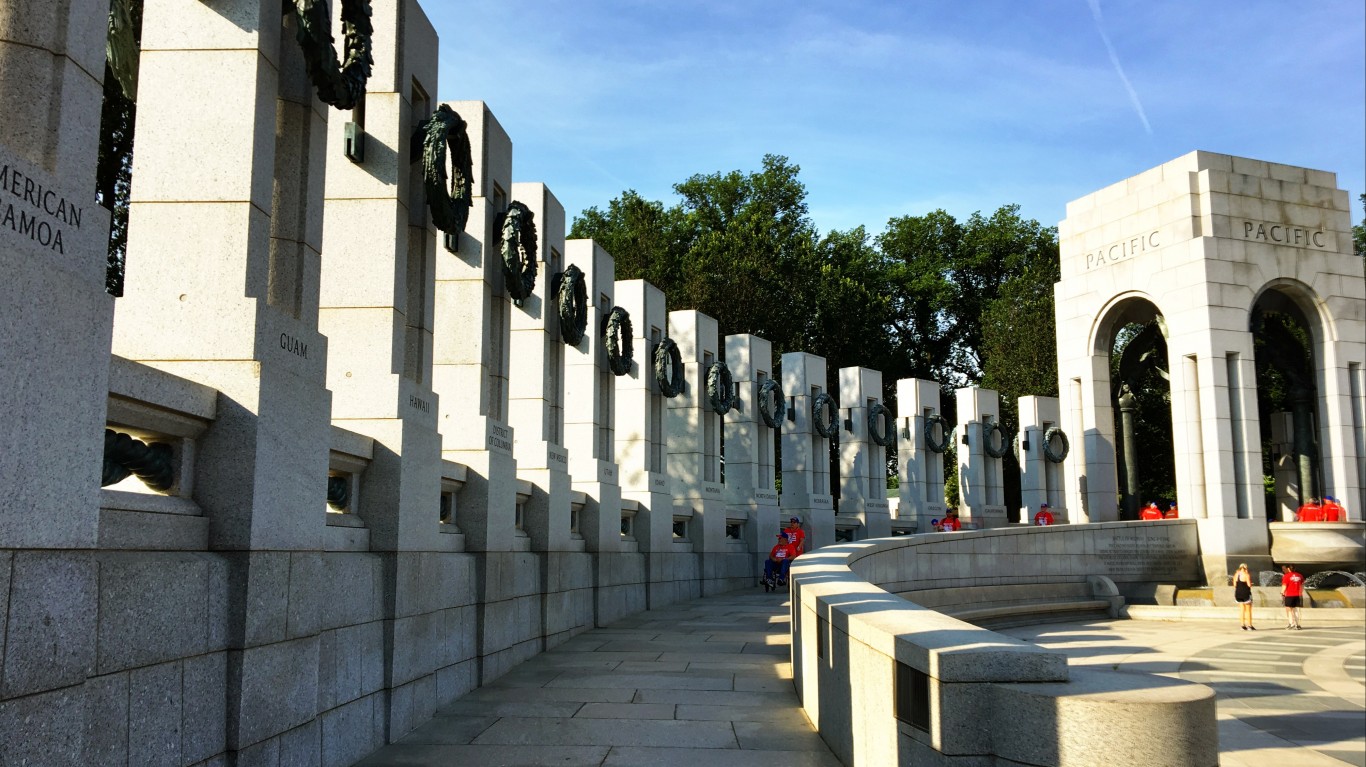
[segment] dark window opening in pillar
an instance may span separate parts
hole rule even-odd
[[[652,384],[647,382],[647,390],[650,391],[648,409],[647,439],[648,443],[648,471],[663,473],[665,469],[666,446],[664,442],[663,428],[665,403],[664,398]],[[663,336],[661,328],[653,326],[650,329],[650,350],[661,342]]]
[[[104,69],[99,151],[96,175],[96,202],[110,211],[110,230],[107,246],[106,291],[116,297],[123,295],[126,257],[136,110],[136,101],[143,5],[143,0],[120,0],[111,4],[109,31]]]
[[[720,417],[708,406],[703,405],[696,410],[701,413],[703,432],[703,482],[724,482],[721,465],[724,447],[719,427]],[[705,371],[709,370],[715,359],[714,353],[704,350],[701,369],[705,377]]]
[[[409,217],[405,272],[405,288],[402,303],[405,327],[402,374],[406,378],[417,383],[426,383],[428,364],[432,351],[431,303],[433,299],[429,292],[435,278],[434,263],[429,245],[430,231],[427,225],[427,211],[420,172],[410,172],[405,201]],[[408,128],[409,132],[431,115],[431,101],[420,82],[414,78],[411,83]],[[363,128],[364,112],[364,98],[354,111]]]

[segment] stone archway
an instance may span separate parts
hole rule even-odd
[[[1302,475],[1345,500],[1349,519],[1359,521],[1366,501],[1366,449],[1361,435],[1366,426],[1366,286],[1361,259],[1352,253],[1348,197],[1330,173],[1204,152],[1194,152],[1070,203],[1059,227],[1062,278],[1055,286],[1061,416],[1074,447],[1066,463],[1068,504],[1084,522],[1120,519],[1116,501],[1122,494],[1123,455],[1118,396],[1124,375],[1110,365],[1114,340],[1125,327],[1164,319],[1170,409],[1174,483],[1182,517],[1198,520],[1205,570],[1212,582],[1227,576],[1231,562],[1271,563],[1263,477],[1263,416],[1259,403],[1259,365],[1269,360],[1268,341],[1278,350],[1287,345],[1283,334],[1254,333],[1254,317],[1293,317],[1299,337],[1312,339],[1310,361],[1292,368],[1312,402],[1299,424],[1313,436],[1299,442],[1306,455],[1315,444],[1319,458]]]

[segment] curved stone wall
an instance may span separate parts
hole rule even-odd
[[[1082,582],[1095,575],[1123,581],[1171,579],[1170,569],[1198,568],[1194,522],[1174,520],[1161,523],[1116,523],[1045,528],[1014,528],[881,539],[818,549],[793,562],[792,579],[794,681],[809,718],[845,765],[1031,764],[1036,765],[1216,765],[1218,758],[1214,693],[1206,687],[1161,677],[1068,669],[1066,656],[984,629],[895,596],[891,591],[980,587],[984,595],[999,585]]]

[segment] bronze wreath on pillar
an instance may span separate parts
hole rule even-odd
[[[609,368],[614,375],[620,377],[629,373],[633,357],[633,330],[629,312],[621,306],[612,308],[605,321],[604,338]]]
[[[575,265],[571,263],[559,277],[556,291],[557,297],[559,326],[564,343],[570,346],[578,346],[583,340],[586,334],[587,320],[587,299],[584,273]]]
[[[419,125],[418,134],[421,140],[423,184],[427,204],[436,228],[453,237],[458,237],[465,229],[472,205],[472,155],[465,122],[447,105],[441,104],[432,116]],[[451,169],[448,189],[446,182],[446,151],[450,151]]]
[[[764,381],[759,390],[757,409],[765,425],[774,429],[780,429],[782,420],[786,414],[786,400],[776,379],[769,378]]]
[[[351,110],[362,100],[373,63],[371,46],[373,33],[370,4],[365,0],[342,0],[341,11],[344,39],[345,62],[339,62],[333,44],[330,9],[326,0],[293,0],[286,7],[286,12],[293,12],[297,22],[296,39],[303,52],[308,76],[320,100],[340,110]]]
[[[1070,451],[1070,446],[1066,434],[1058,427],[1054,426],[1047,429],[1043,437],[1043,452],[1046,459],[1054,463],[1060,463],[1066,458]],[[1054,437],[1057,437],[1060,443],[1060,450],[1055,451],[1052,446]]]
[[[708,369],[706,385],[709,404],[713,411],[720,415],[725,415],[732,409],[735,403],[733,377],[728,367],[724,362],[716,361]]]
[[[684,368],[681,358],[681,354],[675,342],[671,339],[666,337],[656,346],[653,354],[654,374],[660,390],[661,394],[667,398],[673,398],[682,392],[684,383]]]
[[[931,414],[925,418],[924,433],[927,448],[933,453],[943,453],[948,449],[951,439],[951,429],[943,416],[938,414]],[[935,428],[937,424],[940,428],[941,438],[935,439]]]
[[[817,434],[827,439],[834,439],[837,435],[839,426],[837,408],[833,399],[829,394],[823,392],[816,395],[812,403],[812,419],[813,427]]]
[[[514,200],[505,212],[500,215],[496,223],[499,250],[502,257],[506,291],[518,307],[532,294],[537,276],[537,235],[532,211],[524,204]]]
[[[988,456],[995,458],[1003,458],[1006,454],[1009,448],[1010,439],[1001,425],[997,422],[993,422],[984,429],[983,436],[983,443],[984,450]],[[998,448],[993,446],[993,434],[1000,434],[1000,447]]]
[[[880,446],[887,447],[895,444],[896,439],[895,424],[892,412],[883,403],[875,403],[869,408],[868,417],[868,428],[871,441]]]

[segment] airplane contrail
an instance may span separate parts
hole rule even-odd
[[[1137,94],[1126,75],[1120,63],[1119,59],[1110,39],[1103,26],[1099,0],[1087,0],[1098,31],[1103,41],[1115,70],[1123,84],[1147,134],[1151,136],[1153,131]]]

